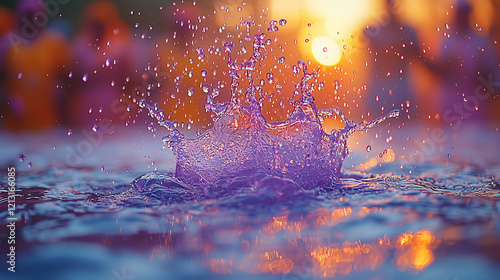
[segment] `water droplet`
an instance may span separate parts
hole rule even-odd
[[[267,28],[267,31],[270,32],[276,32],[280,29],[276,26],[269,26],[271,27]]]
[[[19,73],[18,75],[18,79],[21,79],[23,77],[23,73]]]
[[[194,88],[190,87],[192,88],[188,89],[188,96],[190,97],[194,95]]]
[[[387,150],[384,150],[383,153],[383,155],[386,155],[387,154]]]
[[[20,162],[24,162],[26,160],[26,156],[24,154],[20,153],[20,155],[19,153],[17,157],[19,161]]]
[[[207,75],[207,71],[206,70],[202,70],[201,73],[202,77],[206,77]]]
[[[148,130],[152,132],[156,132],[154,131],[156,130],[153,123],[150,123],[148,126]]]
[[[87,82],[88,78],[88,74],[87,73],[83,75],[82,80],[85,82]]]
[[[220,92],[220,90],[216,88],[214,88],[212,92],[212,97],[215,98],[219,96]]]
[[[272,72],[267,68],[261,68],[261,61],[267,52],[261,52],[261,48],[267,48],[266,44],[274,42],[278,42],[276,36],[267,35],[272,39],[267,39],[264,33],[251,37],[254,41],[253,47],[253,55],[250,60],[244,59],[240,61],[230,57],[226,60],[229,70],[225,72],[232,78],[232,82],[230,86],[230,93],[232,94],[230,103],[238,106],[243,94],[246,93],[246,99],[253,108],[247,114],[246,110],[241,110],[241,119],[239,115],[231,116],[234,120],[228,123],[224,122],[230,118],[222,119],[221,123],[217,123],[217,120],[214,120],[213,127],[207,129],[208,132],[203,136],[197,139],[201,140],[194,148],[199,148],[199,152],[196,150],[192,150],[201,154],[200,159],[204,158],[203,151],[204,143],[210,143],[217,139],[211,138],[210,131],[214,132],[216,136],[220,131],[220,135],[233,137],[232,133],[236,133],[240,134],[244,137],[253,137],[252,132],[246,129],[234,131],[233,127],[239,127],[241,124],[240,120],[245,121],[250,117],[255,116],[254,112],[260,116],[261,112],[259,106],[262,106],[262,102],[266,96],[275,96],[275,93],[270,92],[259,96],[258,91],[262,91],[262,85],[274,83],[274,77]],[[296,84],[295,88],[291,87],[290,88],[294,93],[294,97],[300,96],[300,101],[295,98],[289,98],[290,104],[297,109],[297,104],[304,106],[310,106],[313,113],[316,113],[314,106],[313,99],[311,95],[312,91],[317,87],[324,88],[324,83],[318,81],[319,77],[314,74],[307,71],[307,65],[312,63],[306,59],[306,62],[300,61],[294,65],[294,61],[289,61],[289,65],[285,67],[279,67],[281,72],[282,70],[289,71],[288,67],[293,68],[294,76],[303,72],[303,78],[301,83]],[[188,95],[192,92],[194,92],[194,89],[189,87],[197,87],[201,88],[203,93],[208,94],[206,97],[206,107],[207,111],[212,111],[213,115],[224,116],[224,104],[215,102],[214,98],[218,96],[221,89],[227,90],[226,89],[229,85],[228,83],[219,81],[213,82],[205,80],[207,79],[200,80],[198,75],[198,82],[188,85],[184,90],[177,86],[177,91],[174,92],[178,96],[185,92],[188,88]],[[162,117],[158,118],[159,114],[157,110],[158,105],[151,106],[145,103],[145,100],[141,100],[138,105],[142,108],[147,108],[150,115],[154,118],[156,118],[155,123],[158,123],[158,127],[162,126],[168,129],[168,135],[163,138],[163,142],[168,148],[177,147],[180,153],[185,153],[184,148],[177,144],[179,139],[185,135],[175,128],[180,128],[197,129],[190,126],[193,124],[191,121],[187,122],[166,121]],[[311,162],[307,160],[311,155],[309,148],[305,154],[298,153],[298,156],[293,156],[293,160],[289,161],[283,166],[278,165],[274,168],[279,172],[287,173],[287,170],[296,170],[294,169],[300,170],[300,167],[306,166],[311,166]],[[382,121],[382,119],[366,124],[357,124],[353,122],[353,126],[349,126],[349,122],[344,118],[347,122],[346,127],[348,128],[349,132],[336,131],[332,133],[332,140],[341,139],[340,137],[346,138],[356,130],[364,130],[356,128],[366,128],[374,126],[378,122]],[[332,171],[339,170],[340,166],[335,167],[327,163],[338,162],[341,164],[344,158],[344,157],[337,152],[341,150],[336,150],[335,153],[330,154],[326,157],[322,156],[319,151],[314,157],[319,161],[325,162],[327,168],[338,168]],[[233,147],[224,145],[219,151],[218,153],[214,153],[214,162],[218,161],[218,157],[225,158],[228,153],[227,151],[232,152]],[[280,136],[274,133],[268,138],[272,141],[268,144],[266,140],[265,145],[279,145],[280,148],[284,140]],[[238,85],[242,82],[239,73],[245,71],[245,77],[250,79],[250,90],[244,91],[246,89]],[[209,54],[213,55],[222,55],[224,48],[230,52],[233,48],[233,44],[224,43],[222,47],[217,47],[215,53],[211,54],[209,49]],[[175,104],[175,108],[180,108],[189,106],[185,100],[178,100],[177,104]],[[246,147],[243,147],[245,153],[244,156],[253,157],[255,149],[252,147],[247,147],[252,149],[247,152]],[[281,108],[285,108],[286,99],[282,100],[277,100]],[[287,129],[296,131],[300,131],[301,127],[286,126]],[[183,69],[183,75],[187,75],[189,69],[184,68],[184,66],[179,66],[179,69]],[[147,124],[148,130],[153,131],[155,130],[153,123]],[[273,162],[275,157],[274,153],[269,155],[269,161],[266,159],[267,162]],[[340,81],[336,79],[335,84],[336,91],[340,88]],[[306,132],[301,140],[309,139],[311,134]],[[279,95],[283,86],[280,85],[276,85],[276,89]],[[284,63],[285,59],[285,56],[277,58],[279,63]],[[289,116],[294,116],[293,112],[290,108],[286,108],[287,113],[289,113]],[[336,113],[341,117],[343,116],[341,112],[339,114],[336,110],[331,110],[332,115]],[[191,65],[198,63],[192,61],[197,59],[193,57],[190,61]],[[203,77],[207,77],[207,72],[205,71],[201,73]],[[310,111],[302,110],[297,114],[302,114]],[[203,94],[197,91],[197,97],[202,97]],[[263,136],[268,137],[269,133],[263,131]],[[144,94],[144,98],[150,98],[150,95]],[[199,54],[203,52],[202,49],[197,49]],[[323,133],[321,126],[318,129],[319,132]],[[178,80],[180,79],[175,79],[174,82],[179,85]],[[271,26],[276,26],[276,22],[272,22]],[[332,141],[331,145],[336,145],[337,142]],[[238,41],[243,44],[243,37]],[[308,80],[312,80],[311,84],[306,83]],[[240,39],[241,32],[236,35]],[[182,63],[174,63],[173,67]],[[292,172],[291,175],[296,176],[296,172]],[[270,65],[278,69],[277,65]],[[188,115],[184,113],[184,117],[188,118]],[[217,77],[214,72],[211,76]],[[197,158],[193,158],[194,162],[198,160]],[[282,51],[282,46],[277,47]],[[340,69],[342,73],[347,71]],[[225,70],[219,70],[218,73],[220,73]],[[279,54],[284,56],[285,52]],[[188,98],[187,101],[194,101]],[[239,161],[234,164],[241,164]],[[201,67],[198,71],[203,71]],[[174,116],[169,115],[169,119]],[[329,152],[331,147],[327,147]],[[235,108],[239,110],[240,106]],[[185,177],[189,179],[190,175]],[[235,37],[227,37],[231,39]],[[298,44],[296,40],[294,44]],[[324,51],[328,51],[326,47]],[[194,43],[191,40],[191,45]],[[371,147],[366,149],[371,150]],[[309,180],[312,177],[308,176]],[[249,32],[247,28],[247,35]],[[197,134],[201,133],[199,130]],[[210,166],[212,169],[214,165]],[[233,124],[230,126],[227,124]],[[289,146],[292,148],[295,146]],[[188,161],[187,164],[191,164]],[[189,175],[187,172],[185,175]],[[332,84],[328,85],[331,87]]]
[[[323,50],[323,52],[327,52],[328,51],[327,47],[324,47]]]
[[[97,132],[99,127],[97,126],[99,125],[95,124],[92,126],[92,131]]]
[[[448,31],[450,28],[450,27],[449,23],[447,23],[446,22],[445,27]]]
[[[29,162],[27,165],[28,168],[32,168],[32,162]]]
[[[104,172],[104,166],[101,166],[100,171],[103,172]]]
[[[272,73],[270,72],[266,74],[266,76],[268,80],[269,83],[272,84],[274,83],[274,78]]]
[[[67,134],[69,136],[73,134],[71,133],[73,133],[71,129],[68,129]]]
[[[204,93],[208,93],[209,91],[209,85],[207,84],[202,84],[202,89]]]
[[[72,72],[69,72],[68,77],[71,78],[72,78],[73,74]]]
[[[139,102],[139,104],[138,104],[140,108],[145,108],[146,107],[146,103],[145,99],[141,99]]]
[[[279,23],[281,26],[285,26],[287,24],[287,20],[285,19],[281,19],[279,22]]]
[[[382,158],[383,156],[383,154],[381,152],[379,155],[379,158]]]
[[[366,148],[366,151],[369,152],[373,149],[372,148],[369,144]]]

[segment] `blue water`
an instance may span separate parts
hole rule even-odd
[[[17,167],[16,226],[16,274],[9,273],[5,261],[0,272],[2,279],[243,279],[313,279],[318,278],[365,279],[496,279],[499,272],[500,201],[498,149],[499,132],[487,127],[461,127],[464,136],[445,147],[471,147],[449,155],[447,150],[437,150],[425,161],[414,162],[413,167],[401,169],[398,161],[383,163],[364,172],[359,171],[358,166],[388,148],[401,154],[401,145],[373,141],[373,131],[365,134],[350,145],[352,153],[345,161],[339,182],[310,189],[301,188],[293,182],[257,172],[248,172],[241,176],[228,175],[220,184],[227,187],[218,193],[204,192],[193,195],[189,186],[171,179],[175,164],[172,152],[161,150],[161,141],[138,131],[131,137],[127,131],[103,138],[75,167],[68,157],[69,151],[88,139],[77,133],[67,137],[63,131],[42,135],[2,135],[0,139],[2,150],[2,170],[12,165]],[[394,134],[395,139],[425,135],[425,129],[416,126],[411,129],[403,129]],[[2,173],[1,206],[6,208],[6,174]],[[3,209],[0,216],[4,235],[7,215]],[[2,259],[6,259],[7,245],[2,242]],[[19,163],[17,155],[22,152],[27,158]],[[366,152],[366,141],[371,141],[372,151]],[[406,153],[416,148],[406,142]]]

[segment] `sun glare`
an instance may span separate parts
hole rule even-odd
[[[336,64],[340,61],[341,57],[341,50],[338,44],[331,38],[326,36],[324,36],[315,38],[312,42],[312,52],[315,59],[321,64],[327,66],[331,66]]]

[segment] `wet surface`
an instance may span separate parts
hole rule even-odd
[[[413,164],[412,173],[389,160],[361,173],[355,169],[371,159],[361,143],[352,145],[353,153],[347,160],[339,182],[305,190],[293,182],[255,172],[228,175],[215,189],[197,191],[169,177],[168,169],[173,171],[173,157],[166,151],[158,151],[157,140],[143,135],[127,139],[120,135],[106,138],[85,157],[79,167],[70,166],[66,160],[69,150],[64,147],[75,147],[79,142],[56,136],[28,137],[16,142],[16,136],[3,135],[2,146],[12,146],[3,159],[2,166],[17,165],[18,190],[16,194],[17,240],[17,279],[120,279],[171,279],[203,277],[209,279],[313,279],[317,278],[376,279],[494,279],[498,273],[500,234],[498,164],[487,159],[488,155],[474,152],[476,159],[464,164],[447,158]],[[26,158],[21,164],[16,157],[22,146]],[[6,205],[7,191],[2,189],[1,204]],[[494,139],[483,143],[495,151]],[[0,219],[4,228],[7,212],[2,212]],[[379,150],[378,143],[372,143],[373,151]],[[391,145],[393,151],[399,155],[399,148]],[[29,160],[34,164],[31,168],[26,167]]]

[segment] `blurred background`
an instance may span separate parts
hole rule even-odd
[[[254,33],[265,32],[269,40],[268,53],[259,70],[257,80],[262,90],[263,114],[270,121],[282,121],[293,108],[289,101],[301,76],[291,70],[301,59],[319,75],[314,82],[316,103],[319,108],[340,107],[353,121],[370,120],[394,109],[401,109],[406,123],[448,127],[474,121],[497,123],[499,119],[500,68],[499,64],[500,48],[498,41],[500,37],[499,0],[368,0],[346,1],[337,0],[197,1],[121,1],[23,0],[19,1],[1,1],[0,10],[0,128],[12,131],[36,131],[54,129],[94,128],[105,119],[114,122],[117,128],[151,123],[151,119],[138,109],[136,103],[142,98],[164,110],[168,119],[175,120],[186,130],[210,127],[211,119],[204,107],[208,93],[220,90],[219,102],[227,101],[230,97],[226,55],[222,47],[224,41],[234,41],[236,59],[248,59],[252,52],[251,37]],[[251,27],[241,23],[247,19]]]

